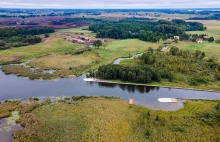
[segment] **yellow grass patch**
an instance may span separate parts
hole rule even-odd
[[[10,62],[19,60],[23,58],[23,56],[12,56],[4,55],[0,55],[0,62]]]
[[[99,60],[100,58],[96,53],[92,52],[84,52],[83,54],[77,55],[66,55],[54,54],[52,55],[39,58],[36,59],[29,64],[32,66],[37,67],[41,67],[43,69],[67,69],[71,67],[73,68],[90,65],[91,64]]]

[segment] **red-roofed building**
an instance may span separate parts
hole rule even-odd
[[[203,36],[204,41],[205,40],[207,40],[211,37],[207,36]]]
[[[180,37],[178,36],[174,36],[174,39],[178,39],[179,41]]]
[[[200,38],[197,38],[196,41],[198,43],[202,43],[204,41]]]

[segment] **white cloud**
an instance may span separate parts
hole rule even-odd
[[[214,7],[220,6],[220,0],[208,0],[210,1],[204,0],[180,0],[182,1],[176,0],[10,0],[10,2],[7,1],[9,0],[0,0],[0,7],[5,8],[79,8],[77,9],[84,8],[99,8],[103,9],[112,8],[216,8]]]

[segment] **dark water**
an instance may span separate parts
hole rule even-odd
[[[21,78],[14,75],[5,75],[0,69],[0,101],[11,99],[27,99],[30,97],[39,97],[46,96],[44,97],[57,96],[79,96],[83,95],[90,96],[111,96],[120,97],[126,101],[128,101],[130,97],[134,97],[134,103],[142,106],[155,109],[170,110],[174,110],[178,109],[182,107],[182,103],[162,103],[158,102],[158,98],[172,98],[195,99],[220,99],[220,93],[213,92],[199,91],[188,90],[180,89],[162,88],[156,87],[136,86],[132,85],[124,85],[104,83],[90,82],[84,82],[85,75],[75,79],[64,79],[53,81],[33,81],[26,78]]]

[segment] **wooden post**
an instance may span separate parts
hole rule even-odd
[[[129,98],[129,104],[134,104],[134,98]]]

